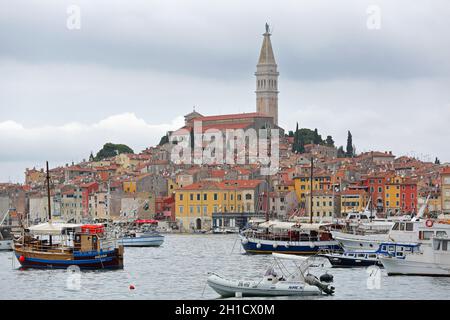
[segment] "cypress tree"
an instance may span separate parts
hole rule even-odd
[[[354,155],[354,150],[352,140],[352,135],[350,131],[348,131],[347,145],[346,150],[346,156],[349,157],[353,157]]]

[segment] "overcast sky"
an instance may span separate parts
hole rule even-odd
[[[437,155],[443,162],[450,161],[450,4],[448,0],[422,1],[307,0],[287,1],[242,0],[210,1],[169,0],[81,1],[71,0],[2,1],[0,13],[0,181],[23,181],[24,167],[43,166],[47,159],[54,165],[80,161],[99,149],[106,142],[125,143],[138,152],[148,146],[156,144],[166,131],[178,128],[182,123],[182,116],[195,109],[205,115],[255,111],[255,70],[266,20],[273,30],[272,43],[280,74],[279,85],[280,126],[291,131],[298,120],[301,127],[317,128],[323,136],[331,134],[338,145],[345,145],[347,130],[351,130],[357,151],[391,150],[397,155],[413,155],[433,161]],[[72,3],[80,7],[80,29],[67,29],[68,8]],[[367,20],[373,16],[366,10],[374,4],[381,10],[380,30],[367,28]]]

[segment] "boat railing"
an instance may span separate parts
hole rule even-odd
[[[253,231],[254,232],[246,232],[245,231],[244,236],[257,239],[264,240],[280,241],[297,242],[319,241],[320,239],[320,235],[314,236],[303,234],[301,234],[297,236],[293,236],[286,232],[287,233],[265,233]]]

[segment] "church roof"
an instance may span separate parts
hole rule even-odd
[[[262,35],[264,35],[264,38],[260,53],[258,64],[276,64],[270,38],[271,34],[269,32],[267,24],[266,26],[266,32]]]

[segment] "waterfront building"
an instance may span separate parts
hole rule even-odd
[[[341,214],[344,216],[351,212],[360,212],[364,210],[368,203],[369,199],[369,193],[362,189],[349,189],[340,192],[341,207],[340,210]]]
[[[204,230],[210,230],[214,225],[221,226],[222,221],[226,219],[232,226],[236,226],[237,221],[229,218],[236,218],[236,215],[241,217],[254,213],[258,210],[259,196],[266,188],[266,182],[262,180],[227,180],[222,182],[210,181],[203,181],[183,187],[175,191],[175,215],[183,231]],[[213,215],[216,220],[213,222]]]
[[[340,207],[341,209],[340,195],[331,191],[313,191],[313,207],[312,214],[314,222],[324,221],[322,222],[330,221],[334,218],[340,216]],[[305,211],[308,216],[310,215],[310,204],[311,194],[306,195]]]
[[[410,179],[397,176],[393,176],[395,177],[387,178],[385,188],[385,211],[393,213],[415,213],[417,210],[417,185]]]

